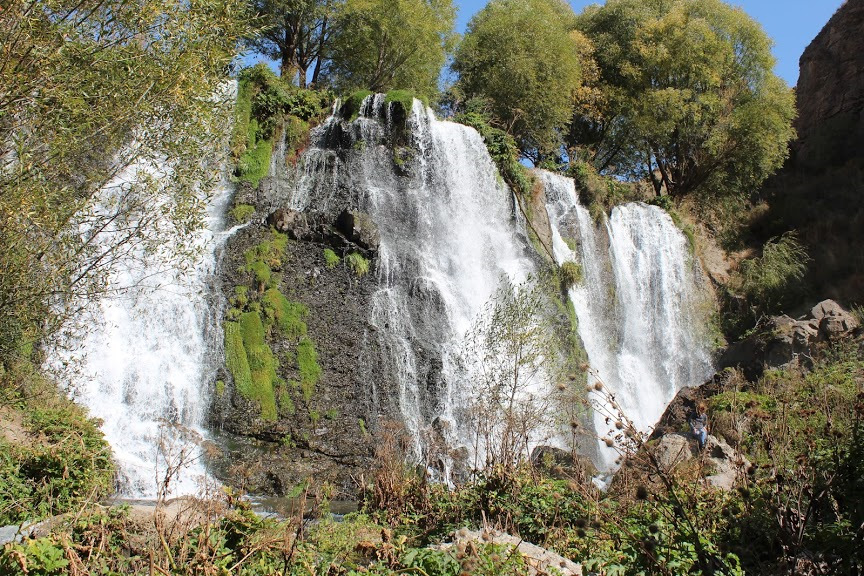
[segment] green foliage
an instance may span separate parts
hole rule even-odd
[[[98,295],[126,287],[106,282],[126,251],[163,253],[182,263],[191,255],[190,233],[203,225],[205,204],[200,191],[213,189],[219,173],[211,168],[223,156],[224,132],[229,123],[231,102],[210,95],[227,77],[237,42],[246,30],[243,1],[169,0],[83,0],[72,5],[46,0],[27,2],[4,2],[0,23],[4,37],[0,65],[0,84],[3,88],[0,118],[0,269],[0,362],[27,357],[25,341],[38,342],[60,330],[72,330],[72,316],[99,301]],[[115,194],[110,209],[98,210],[93,207],[103,187],[119,173],[127,173],[123,194]],[[152,166],[153,161],[172,166],[158,177],[132,178],[132,166]]]
[[[225,322],[224,327],[226,365],[232,375],[236,391],[244,398],[258,404],[261,410],[261,417],[266,420],[275,420],[277,414],[274,388],[279,382],[276,372],[278,364],[265,340],[265,331],[259,312],[245,312],[240,317],[239,322]]]
[[[272,145],[270,141],[266,140],[254,141],[250,139],[251,145],[239,159],[235,170],[235,174],[239,180],[249,182],[253,187],[257,187],[261,179],[267,175],[269,170],[270,161],[272,154]]]
[[[514,136],[522,153],[537,163],[545,156],[556,153],[561,143],[561,131],[571,118],[573,95],[580,82],[580,63],[588,44],[584,37],[573,32],[575,17],[569,5],[560,0],[494,0],[473,17],[455,55],[453,68],[460,76],[456,87],[466,99],[479,98],[489,103],[493,125]]]
[[[236,223],[246,223],[251,219],[255,211],[255,207],[247,204],[237,204],[230,211],[231,216]]]
[[[300,377],[300,383],[302,394],[304,399],[308,404],[314,393],[315,387],[320,378],[322,371],[318,363],[318,356],[313,342],[306,337],[302,337],[297,345],[297,364]]]
[[[251,373],[239,323],[238,322],[228,321],[223,324],[225,358],[226,366],[233,377],[235,389],[244,397],[250,397],[252,386]]]
[[[225,391],[225,386],[226,388],[225,382],[222,380],[217,380],[215,384],[215,391],[218,397],[219,396],[223,396]]]
[[[410,91],[404,90],[391,90],[386,93],[385,100],[385,105],[390,107],[392,117],[399,119],[404,123],[410,116],[413,108],[414,95]]]
[[[370,264],[368,260],[359,253],[353,252],[345,256],[345,262],[357,277],[361,277],[368,273]]]
[[[583,278],[583,271],[581,265],[571,261],[565,261],[560,267],[562,285],[565,290],[572,288],[582,282]]]
[[[455,121],[474,128],[483,137],[485,145],[501,176],[511,189],[526,198],[531,190],[531,182],[527,170],[519,161],[520,152],[513,137],[503,130],[491,126],[487,115],[481,111],[468,111],[455,116]]]
[[[455,10],[450,0],[431,2],[424,0],[347,0],[340,3],[333,33],[330,69],[337,90],[343,94],[360,87],[375,92],[385,92],[397,87],[410,90],[422,98],[430,98],[437,93],[437,84],[440,71],[453,40],[452,30],[455,17]]]
[[[341,262],[341,259],[332,249],[326,248],[323,253],[326,265],[329,270],[335,267]]]
[[[373,95],[373,92],[363,89],[355,91],[345,98],[340,109],[340,114],[349,121],[352,121],[358,117],[361,111],[363,102],[366,98]]]
[[[307,307],[301,302],[290,301],[277,289],[269,289],[261,296],[268,325],[275,323],[281,335],[291,342],[296,342],[306,336],[307,329],[305,320],[309,312]]]
[[[247,45],[269,58],[280,62],[280,72],[282,78],[287,85],[296,78],[301,87],[306,87],[309,68],[314,65],[311,83],[317,85],[329,45],[329,39],[331,35],[335,4],[327,0],[254,0],[250,3],[252,11],[257,17],[255,35],[247,39]]]
[[[794,233],[788,233],[770,240],[763,247],[762,256],[743,261],[740,265],[738,286],[757,315],[775,312],[795,294],[795,287],[803,277],[807,269],[809,258],[806,251]]]
[[[29,366],[11,367],[8,373],[0,375],[0,392],[3,396],[2,418],[21,430],[18,435],[0,435],[0,524],[4,525],[36,520],[74,510],[88,500],[108,497],[114,490],[114,466],[111,451],[98,427],[100,422],[89,419],[81,408],[66,399],[63,393]],[[27,387],[19,392],[7,387],[12,380],[26,381]]]
[[[794,98],[792,92],[772,71],[771,41],[757,23],[742,11],[719,0],[678,0],[666,1],[618,0],[602,6],[590,6],[579,18],[578,28],[593,42],[597,71],[590,90],[579,93],[570,144],[592,158],[597,168],[614,171],[618,176],[651,179],[658,195],[664,187],[673,196],[700,191],[716,196],[755,188],[782,164],[787,154],[787,143],[793,136]]]

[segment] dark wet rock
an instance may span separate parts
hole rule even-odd
[[[209,423],[217,432],[217,444],[221,445],[223,454],[214,465],[218,476],[233,483],[243,482],[247,491],[281,496],[304,480],[314,478],[317,485],[326,480],[334,484],[344,498],[353,498],[357,489],[356,480],[370,469],[374,450],[367,424],[376,418],[368,383],[374,376],[360,359],[369,330],[368,317],[369,301],[377,286],[374,272],[359,278],[343,261],[330,267],[325,260],[324,250],[332,247],[319,226],[317,231],[306,214],[288,211],[276,211],[273,222],[290,223],[285,232],[293,230],[300,239],[289,241],[278,272],[280,289],[289,300],[302,303],[310,311],[305,320],[309,339],[315,344],[321,376],[308,402],[298,393],[293,394],[294,414],[281,413],[276,421],[265,421],[260,416],[260,409],[235,392],[224,369],[218,377],[228,384],[222,396],[215,394]],[[248,281],[248,274],[242,272],[245,251],[269,237],[269,229],[263,226],[249,226],[230,239],[221,263],[223,292],[229,298],[235,287]],[[300,380],[296,368],[288,358],[293,344],[272,333],[268,342],[280,364],[276,374],[286,382]]]
[[[354,210],[344,209],[336,221],[336,229],[350,241],[366,251],[377,252],[380,242],[380,235],[377,226],[369,215],[358,210]]]

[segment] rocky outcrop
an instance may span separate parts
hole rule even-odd
[[[371,436],[366,428],[372,411],[366,372],[358,368],[365,338],[368,332],[368,304],[377,284],[372,271],[360,275],[345,262],[344,255],[356,251],[356,246],[336,229],[336,224],[315,216],[287,210],[276,210],[268,219],[270,226],[252,225],[240,231],[230,239],[221,263],[223,291],[231,306],[236,305],[235,287],[249,284],[246,255],[271,237],[273,229],[283,231],[289,238],[277,268],[274,262],[269,286],[276,286],[293,305],[301,305],[309,313],[304,317],[305,333],[316,352],[320,375],[313,390],[301,392],[290,384],[301,380],[296,363],[297,348],[292,341],[271,330],[267,343],[278,362],[276,374],[291,397],[290,407],[284,406],[277,390],[278,415],[275,420],[263,418],[260,406],[244,398],[231,384],[231,374],[224,369],[218,377],[227,384],[223,392],[214,394],[214,407],[210,415],[211,427],[217,430],[216,441],[223,451],[211,464],[217,475],[245,485],[246,489],[254,493],[283,496],[306,479],[314,478],[317,484],[327,480],[337,488],[337,499],[352,497],[357,489],[356,482],[369,467],[374,450]]]
[[[778,368],[798,365],[809,366],[814,347],[823,342],[836,340],[849,334],[860,326],[856,317],[833,300],[824,300],[796,319],[786,315],[772,317],[765,322],[755,334],[729,347],[720,359],[720,368],[737,367],[743,369],[748,379],[755,379],[767,368]]]
[[[692,461],[698,457],[702,457],[707,471],[704,479],[714,487],[726,490],[731,490],[741,476],[750,466],[750,462],[722,439],[709,435],[704,448],[700,454],[695,438],[689,435],[677,433],[670,433],[660,437],[654,448],[658,463],[663,470],[670,471],[678,466]]]
[[[821,167],[827,164],[842,165],[845,161],[859,154],[864,140],[864,54],[864,0],[847,0],[838,10],[804,52],[800,59],[800,74],[796,90],[798,115],[795,125],[799,138],[793,146],[799,166]]]
[[[441,550],[455,550],[458,556],[463,556],[469,553],[471,548],[489,544],[498,545],[517,552],[521,555],[526,565],[525,576],[582,576],[583,572],[581,566],[549,550],[524,541],[520,538],[493,529],[485,529],[473,531],[466,528],[462,528],[453,534],[453,542],[440,545],[434,548]]]

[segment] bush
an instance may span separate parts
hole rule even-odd
[[[738,281],[741,291],[754,310],[758,314],[772,313],[778,310],[796,294],[795,284],[802,280],[807,269],[809,258],[805,249],[799,242],[795,233],[788,233],[778,237],[773,238],[764,245],[762,256],[743,261],[740,266]]]

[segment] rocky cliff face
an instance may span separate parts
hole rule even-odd
[[[864,142],[864,59],[864,0],[848,0],[839,9],[800,57],[800,74],[796,90],[798,115],[795,125],[798,132],[798,141],[793,145],[798,165],[820,167],[827,165],[841,165],[851,158],[860,157],[861,146]]]
[[[771,209],[763,239],[795,229],[807,248],[812,261],[806,283],[811,296],[827,297],[849,304],[860,303],[864,294],[864,252],[859,247],[864,238],[864,159],[861,151],[864,147],[864,0],[848,0],[835,14],[805,51],[800,60],[800,76],[797,88],[798,117],[795,124],[799,138],[792,143],[790,159],[783,171],[768,184],[766,192]]]

